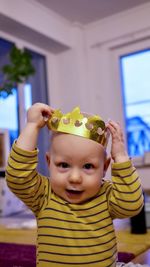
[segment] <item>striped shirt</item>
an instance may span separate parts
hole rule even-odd
[[[113,219],[118,218],[123,218],[133,216],[139,213],[143,205],[143,198],[140,180],[136,171],[131,162],[117,163],[112,163],[112,181],[104,180],[100,189],[97,195],[83,204],[72,204],[56,195],[51,189],[50,179],[41,175],[37,172],[38,150],[30,151],[26,151],[19,148],[14,144],[9,157],[6,173],[7,184],[12,191],[19,198],[32,210],[36,217],[37,221],[37,267],[70,266],[84,266],[101,267],[116,266],[117,256],[117,249],[115,233],[113,223]]]

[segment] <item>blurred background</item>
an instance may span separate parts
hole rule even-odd
[[[16,214],[26,213],[32,220],[32,216],[24,206],[8,189],[5,182],[5,169],[8,155],[12,144],[25,125],[27,109],[35,102],[44,102],[55,108],[59,108],[66,113],[78,104],[84,112],[100,114],[106,121],[111,118],[120,122],[123,129],[127,150],[139,172],[145,197],[145,205],[142,217],[142,221],[146,220],[146,228],[150,228],[150,181],[149,177],[150,169],[150,54],[150,0],[144,0],[56,0],[0,0],[0,214],[2,225],[10,217],[16,219]],[[2,67],[9,65],[16,59],[9,58],[14,45],[21,51],[25,51],[29,54],[34,73],[30,73],[22,82],[16,80],[11,88],[11,93],[5,92],[3,85],[9,80]],[[48,129],[43,129],[38,140],[38,146],[41,152],[39,158],[39,171],[48,176],[45,158],[45,153],[48,147],[49,137]],[[110,178],[110,169],[106,175]]]

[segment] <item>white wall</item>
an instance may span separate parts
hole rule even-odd
[[[85,41],[83,37],[83,33],[81,28],[73,25],[72,29],[72,33],[74,40],[74,46],[70,49],[64,52],[57,55],[56,61],[57,61],[56,65],[55,74],[57,72],[56,76],[57,82],[57,90],[55,87],[56,92],[51,93],[54,98],[51,98],[51,103],[56,106],[56,97],[57,99],[57,104],[59,100],[59,107],[65,112],[67,112],[74,107],[78,105],[80,106],[82,110],[88,110],[90,100],[87,94],[87,77],[86,64]]]
[[[150,4],[146,4],[140,7],[113,16],[83,27],[80,25],[72,25],[66,20],[42,7],[38,4],[34,5],[32,0],[15,0],[11,1],[7,0],[0,0],[0,35],[14,41],[21,46],[33,47],[35,51],[42,51],[45,55],[47,59],[49,88],[49,101],[53,107],[62,108],[64,112],[69,110],[76,105],[80,105],[83,110],[100,114],[106,120],[110,118],[120,121],[124,130],[124,123],[122,105],[122,100],[117,59],[118,52],[120,48],[125,47],[132,43],[141,42],[146,39],[150,39],[150,21],[149,17],[150,11]],[[144,169],[140,169],[142,183],[145,188],[150,187],[150,179],[148,179],[149,168]]]
[[[106,120],[110,118],[120,122],[125,132],[123,108],[123,101],[121,93],[121,85],[119,69],[119,56],[134,51],[150,47],[150,3],[142,6],[99,21],[99,22],[88,25],[85,30],[86,41],[88,52],[88,73],[87,77],[89,86],[88,90],[91,92],[90,96],[92,108],[96,112],[102,115]],[[143,188],[150,188],[150,180],[149,178],[150,168],[140,168],[139,171],[141,177]]]
[[[97,102],[97,109],[99,100],[106,119],[111,116],[115,119],[122,120],[122,112],[118,112],[118,107],[120,111],[122,110],[121,103],[121,94],[118,92],[122,91],[116,87],[117,82],[115,80],[118,76],[117,69],[114,70],[115,62],[114,64],[115,55],[120,48],[128,45],[131,43],[135,43],[150,37],[150,20],[149,16],[150,12],[150,4],[146,4],[141,7],[136,8],[129,11],[118,14],[98,22],[90,25],[85,29],[86,35],[86,41],[88,49],[89,67],[88,78],[90,79],[90,83],[94,85],[95,94],[93,103]],[[107,99],[107,109],[105,109],[106,101]]]
[[[60,17],[53,12],[51,12],[39,4],[34,2],[34,5],[32,0],[28,1],[29,0],[0,0],[0,15],[8,18],[12,20],[12,23],[17,22],[18,24],[22,24],[22,29],[24,25],[25,26],[28,27],[28,34],[30,34],[30,30],[35,31],[42,35],[57,41],[61,43],[62,45],[71,46],[72,42],[70,32],[71,28],[67,20],[64,19]]]
[[[46,55],[48,69],[49,101],[53,107],[61,107],[65,111],[78,104],[82,105],[81,101],[85,78],[84,70],[84,60],[82,60],[82,51],[84,51],[82,47],[83,39],[82,29],[74,25],[72,25],[67,21],[53,12],[48,10],[39,4],[32,1],[22,0],[15,0],[11,1],[7,0],[0,0],[0,28],[1,38],[7,36],[8,40],[14,41],[20,47],[25,46],[29,48],[34,47],[34,51],[42,50],[42,54]]]

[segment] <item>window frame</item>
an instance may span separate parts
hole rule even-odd
[[[140,51],[150,49],[150,37],[148,37],[144,39],[137,40],[134,42],[128,43],[118,47],[112,49],[111,53],[112,59],[112,74],[114,77],[113,82],[118,95],[121,101],[122,107],[123,129],[125,138],[125,144],[127,148],[127,140],[126,121],[125,107],[124,98],[124,94],[122,85],[122,81],[120,63],[120,58],[123,56],[133,54]],[[135,163],[135,166],[142,167],[149,165],[150,165],[150,161],[149,163],[144,162],[144,156],[136,156],[132,158],[134,163]],[[147,154],[149,153],[148,151]]]
[[[53,62],[55,62],[55,59],[53,55],[50,51],[42,49],[40,45],[40,43],[39,46],[37,46],[24,40],[20,39],[16,37],[0,31],[0,38],[1,38],[9,42],[15,43],[17,47],[21,48],[22,49],[26,49],[42,56],[45,58],[46,74],[46,80],[47,96],[46,94],[47,99],[47,103],[50,104],[50,88],[49,83],[53,84],[53,80],[52,79],[50,80],[51,76],[50,78],[49,71],[53,69],[52,68]],[[24,88],[24,84],[20,84],[18,87],[18,98],[19,118],[19,131],[21,132],[25,126],[26,116],[25,100],[24,93],[22,89],[23,86]],[[43,165],[40,158],[38,166],[40,172],[42,173],[43,169],[44,170],[43,174],[48,175],[48,171],[46,162],[45,160]],[[41,143],[40,141],[41,155],[45,155],[45,149],[46,151],[48,146],[47,143],[46,138],[44,138],[44,144],[41,148]],[[42,130],[42,132],[38,140],[38,141],[41,140],[41,135],[43,135],[45,131],[46,135],[47,134],[49,133],[45,130]],[[41,157],[43,161],[43,156],[41,156]],[[42,99],[41,102],[43,102]]]

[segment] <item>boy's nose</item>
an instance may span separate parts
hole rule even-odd
[[[70,182],[73,183],[81,183],[82,179],[80,171],[76,169],[73,169],[70,174],[69,179]]]

